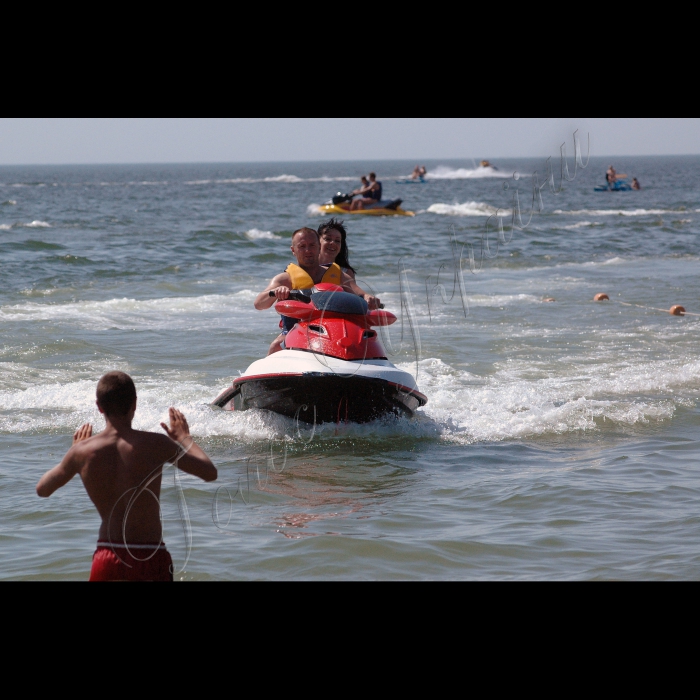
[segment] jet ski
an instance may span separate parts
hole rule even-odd
[[[369,311],[366,300],[332,284],[323,283],[316,285],[310,297],[296,290],[290,292],[290,299],[275,303],[275,310],[282,315],[297,319],[297,323],[285,337],[283,349],[255,362],[212,402],[224,410],[241,411],[253,408],[269,410],[308,423],[367,422],[387,415],[412,416],[416,409],[427,404],[427,397],[418,390],[413,375],[394,366],[388,359],[375,327],[390,325],[396,321],[395,315],[382,309]]]
[[[624,179],[617,178],[612,184],[607,184],[600,186],[594,187],[594,191],[631,191],[632,189],[631,185]]]
[[[339,192],[325,203],[319,206],[319,211],[323,214],[360,214],[376,216],[415,216],[414,212],[401,209],[400,206],[402,199],[396,199],[390,200],[382,199],[371,205],[365,205],[363,209],[351,211],[350,204],[354,195]]]

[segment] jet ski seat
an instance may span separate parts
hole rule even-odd
[[[346,314],[366,315],[368,312],[368,304],[362,297],[345,292],[324,291],[320,291],[312,294],[312,300],[314,305],[318,310]]]
[[[382,209],[395,210],[399,207],[402,202],[402,199],[396,199],[392,200],[380,200],[375,204],[364,207],[373,209],[376,208]]]

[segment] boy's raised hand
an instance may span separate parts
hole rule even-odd
[[[93,434],[92,425],[88,423],[84,424],[76,430],[73,436],[72,443],[74,445],[79,442],[86,439],[90,438]]]
[[[170,424],[169,428],[165,423],[161,423],[161,427],[163,428],[170,438],[177,442],[182,443],[185,438],[190,435],[188,423],[183,413],[173,407],[169,408],[169,416]]]

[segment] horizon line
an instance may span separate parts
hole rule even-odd
[[[347,163],[366,162],[374,160],[378,162],[411,162],[423,160],[430,161],[440,160],[445,161],[457,161],[482,160],[483,158],[465,156],[445,158],[438,157],[418,158],[382,158],[336,159],[266,160],[210,160],[156,161],[125,161],[121,162],[107,161],[73,162],[39,162],[17,163],[0,163],[0,167],[67,166],[124,166],[147,165],[233,165],[287,163]],[[699,156],[700,153],[672,154],[665,153],[656,154],[607,154],[589,155],[594,158],[629,158],[688,157]],[[490,156],[494,160],[529,160],[546,159],[554,156]],[[570,160],[575,155],[567,155]]]

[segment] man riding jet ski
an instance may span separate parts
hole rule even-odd
[[[345,291],[362,296],[372,309],[380,307],[380,299],[367,294],[358,286],[353,278],[342,271],[336,263],[326,266],[320,266],[320,241],[317,231],[307,227],[303,227],[293,232],[291,249],[298,263],[288,265],[284,272],[275,276],[264,290],[259,294],[254,303],[255,308],[259,310],[270,308],[276,300],[280,301],[288,298],[290,290],[311,290],[315,284],[323,282],[341,285]],[[271,343],[268,354],[282,350],[284,337],[297,321],[283,316],[280,325],[283,332]]]
[[[277,300],[275,308],[282,315],[286,330],[272,343],[267,357],[255,362],[214,400],[214,405],[231,410],[263,408],[307,422],[367,421],[386,414],[410,415],[428,399],[417,390],[413,376],[391,364],[373,326],[389,325],[397,319],[393,314],[379,309],[380,299],[367,294],[334,263],[327,269],[318,264],[319,249],[317,233],[312,229],[304,228],[294,232],[292,249],[299,265],[289,265],[285,272],[275,277],[254,302],[257,309],[269,308]]]

